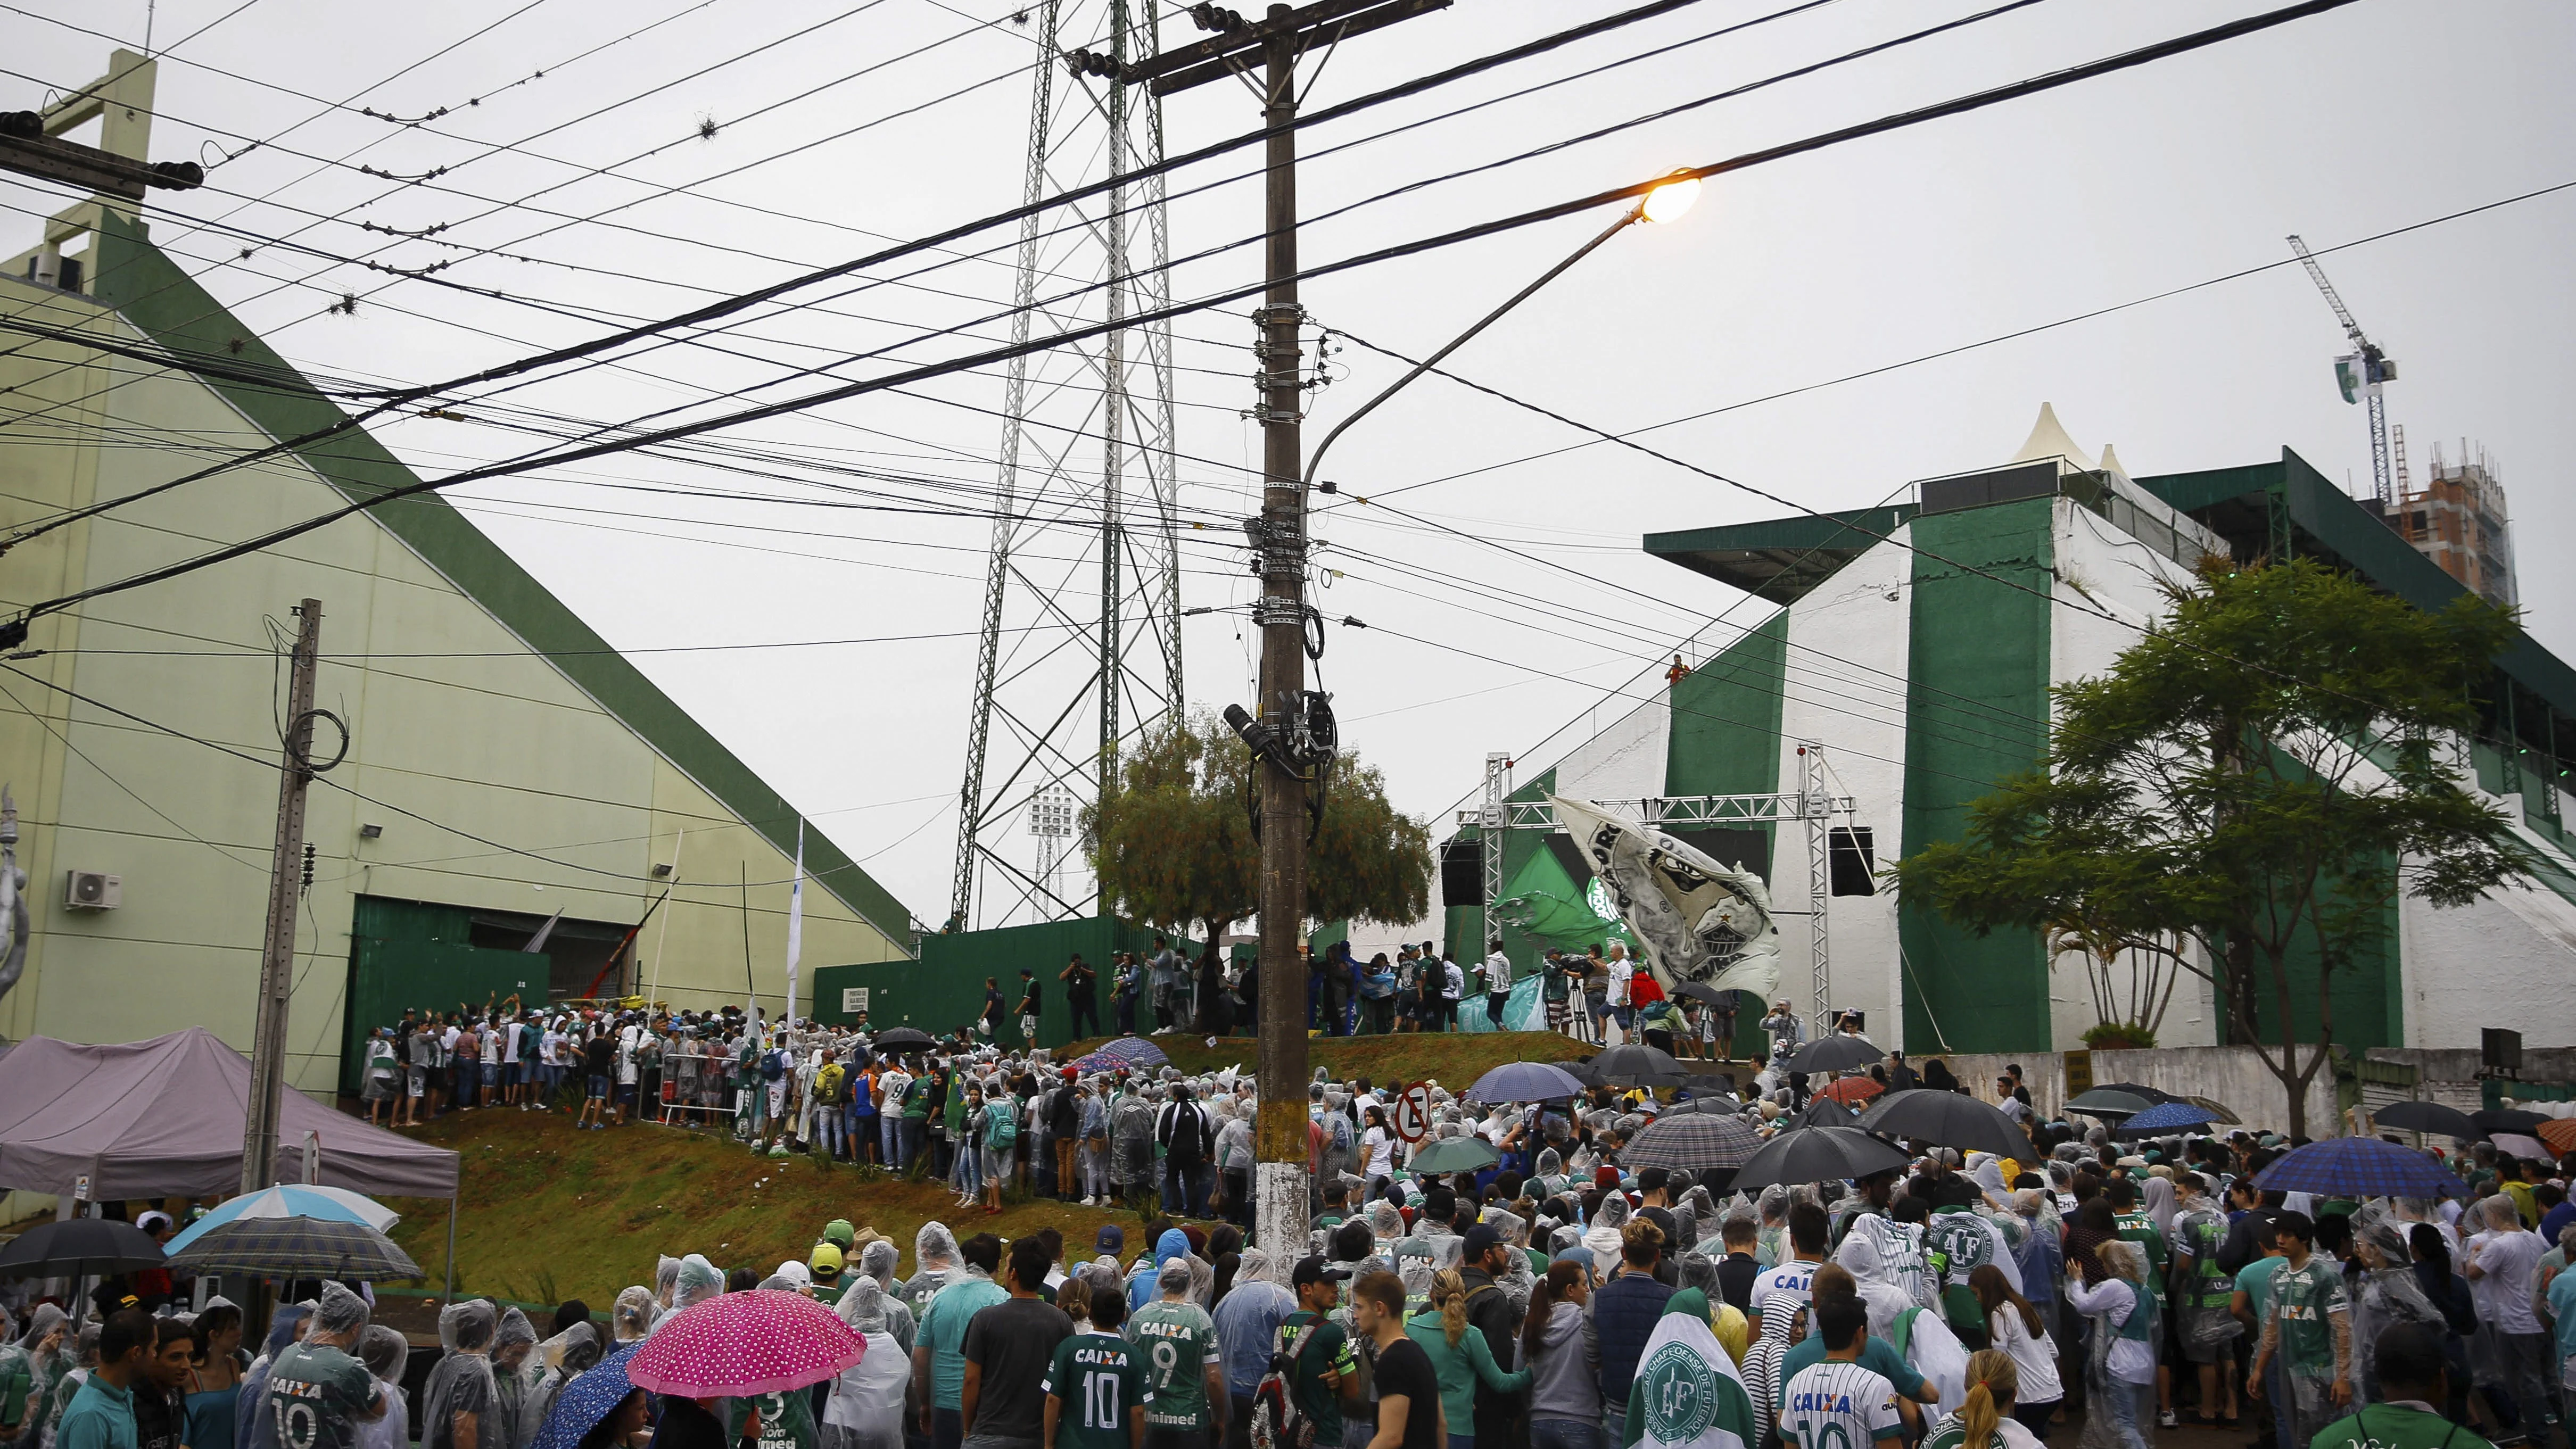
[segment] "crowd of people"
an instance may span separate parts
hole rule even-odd
[[[2029,1122],[2031,1161],[1909,1143],[1909,1165],[1863,1178],[1735,1191],[1730,1169],[1685,1173],[1625,1161],[1643,1126],[1671,1108],[1740,1112],[1758,1134],[1817,1119],[1809,1081],[1773,1067],[1729,1101],[1605,1087],[1548,1103],[1474,1103],[1432,1085],[1429,1141],[1481,1137],[1500,1160],[1472,1173],[1419,1173],[1370,1080],[1309,1085],[1310,1230],[1284,1245],[1250,1241],[1252,1084],[1235,1071],[1081,1070],[975,1043],[877,1055],[861,1040],[795,1048],[906,1106],[921,1083],[938,1093],[937,1132],[875,1136],[887,1166],[947,1174],[961,1214],[998,1212],[1006,1189],[1120,1206],[1080,1253],[1051,1228],[1009,1241],[934,1220],[903,1244],[845,1220],[825,1225],[811,1251],[763,1273],[687,1253],[621,1294],[603,1323],[568,1303],[543,1341],[521,1310],[465,1301],[443,1311],[441,1364],[412,1404],[402,1397],[401,1335],[367,1323],[365,1295],[331,1284],[272,1323],[265,1355],[244,1362],[238,1310],[113,1313],[72,1335],[59,1307],[27,1304],[0,1359],[0,1444],[36,1449],[371,1449],[412,1420],[426,1449],[530,1449],[552,1386],[691,1303],[735,1288],[772,1287],[821,1298],[869,1342],[861,1365],[806,1393],[706,1404],[638,1401],[618,1435],[675,1449],[1314,1449],[1628,1449],[1859,1449],[1864,1441],[2012,1449],[2068,1437],[2094,1449],[2139,1449],[2182,1422],[2249,1435],[2249,1449],[2455,1449],[2550,1443],[2576,1353],[2575,1215],[2564,1166],[2464,1144],[2447,1161],[2476,1191],[2469,1200],[2320,1200],[2262,1190],[2254,1177],[2294,1143],[2250,1130],[2134,1141],[2036,1116],[2012,1074],[1995,1087]],[[1954,1088],[1940,1062],[1873,1068]],[[1674,1394],[1716,1407],[1676,1416]]]

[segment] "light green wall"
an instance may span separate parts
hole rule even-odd
[[[506,586],[515,626],[460,585],[462,546],[411,542],[362,516],[249,557],[38,620],[28,646],[48,652],[0,676],[0,773],[17,791],[35,930],[26,977],[0,1004],[0,1033],[127,1041],[201,1022],[238,1045],[248,1042],[277,790],[274,671],[264,616],[291,627],[290,608],[307,593],[324,602],[317,702],[351,721],[350,758],[310,794],[306,836],[317,848],[317,878],[303,916],[290,1045],[295,1084],[327,1091],[337,1060],[356,894],[631,923],[662,888],[648,873],[689,832],[676,903],[641,936],[642,973],[679,1005],[711,1005],[746,995],[746,897],[752,976],[772,1013],[780,1006],[794,813],[693,724],[679,730],[658,690],[589,666],[587,683],[528,649],[534,581],[479,560],[473,586]],[[122,496],[264,438],[235,403],[189,375],[63,342],[37,340],[0,358],[0,383],[16,409],[41,414],[0,430],[0,520],[12,527],[98,497]],[[345,496],[299,460],[245,467],[55,532],[0,556],[0,602],[13,609],[335,507]],[[837,867],[832,889],[807,890],[804,962],[814,966],[903,958],[884,894],[819,833],[808,836],[808,864]],[[141,342],[120,315],[60,293],[0,279],[0,315]],[[67,866],[120,874],[126,904],[114,912],[68,912],[59,905]],[[111,706],[248,755],[241,759],[113,715]],[[712,793],[709,780],[773,805],[753,820]],[[637,731],[636,717],[679,744],[663,748]],[[445,548],[450,570],[434,567],[419,548]],[[442,529],[472,527],[441,503]],[[470,657],[333,660],[350,654]],[[360,840],[362,823],[383,824],[382,839]]]

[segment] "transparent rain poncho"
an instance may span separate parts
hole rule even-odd
[[[314,1311],[308,1335],[328,1334],[346,1343],[353,1342],[369,1323],[370,1309],[362,1297],[335,1281],[326,1283]]]
[[[499,1390],[490,1353],[500,1321],[491,1303],[480,1299],[447,1305],[440,1313],[439,1334],[444,1353],[424,1387],[421,1449],[457,1449],[456,1423],[471,1419],[473,1444],[479,1449],[507,1444],[509,1435],[500,1409]]]
[[[622,1290],[612,1308],[611,1329],[616,1342],[621,1345],[642,1340],[662,1311],[651,1290],[641,1285],[635,1285]]]
[[[599,1362],[603,1352],[597,1328],[586,1322],[573,1324],[562,1333],[540,1345],[529,1366],[538,1371],[534,1383],[526,1389],[516,1412],[512,1443],[520,1447],[532,1444],[552,1411],[565,1384]]]
[[[408,1343],[401,1333],[386,1325],[371,1323],[360,1333],[353,1352],[377,1382],[386,1410],[378,1419],[356,1424],[356,1449],[409,1449],[408,1399],[401,1382],[408,1360]]]
[[[683,1258],[676,1278],[671,1306],[675,1313],[722,1294],[724,1275],[700,1254],[692,1253]]]
[[[278,1354],[301,1337],[303,1324],[310,1311],[306,1305],[281,1305],[272,1316],[270,1332],[263,1351],[250,1365],[241,1382],[241,1392],[236,1396],[236,1449],[278,1449],[274,1415],[264,1411],[270,1367]],[[81,1329],[82,1361],[93,1357],[98,1325],[90,1325]]]
[[[944,1224],[934,1220],[924,1223],[916,1234],[914,1254],[916,1273],[901,1285],[896,1293],[919,1320],[934,1294],[963,1276],[957,1239]]]
[[[60,1308],[47,1302],[33,1309],[26,1330],[17,1341],[0,1348],[0,1392],[16,1394],[18,1375],[25,1374],[26,1382],[21,1401],[15,1406],[16,1422],[6,1426],[14,1429],[32,1415],[40,1417],[56,1382],[69,1367],[71,1354],[64,1349],[69,1335],[69,1316]],[[0,1412],[10,1407],[0,1403]],[[24,1442],[31,1449],[32,1439]]]
[[[654,1296],[658,1305],[666,1309],[671,1307],[678,1277],[682,1264],[681,1259],[666,1254],[659,1257],[656,1270]]]
[[[893,1240],[881,1238],[869,1243],[861,1252],[858,1268],[860,1274],[874,1279],[883,1287],[890,1290],[894,1287],[894,1277],[900,1256],[900,1248]]]

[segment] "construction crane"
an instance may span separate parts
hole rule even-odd
[[[2300,237],[2293,233],[2286,240],[2328,302],[2356,351],[2335,360],[2339,387],[2346,403],[2365,402],[2367,407],[2371,438],[2374,493],[2385,516],[2396,507],[2397,491],[2382,385],[2397,378],[2396,364],[2367,338]]]

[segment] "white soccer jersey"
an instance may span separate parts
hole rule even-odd
[[[1855,1362],[1826,1360],[1799,1372],[1784,1388],[1778,1426],[1784,1442],[1799,1449],[1868,1449],[1874,1440],[1898,1436],[1903,1428],[1894,1388],[1886,1377]]]
[[[1811,1301],[1813,1274],[1819,1264],[1792,1260],[1760,1273],[1750,1288],[1749,1299],[1754,1311],[1768,1316],[1771,1312],[1794,1313],[1796,1307]],[[1765,1305],[1767,1300],[1776,1297],[1782,1300],[1776,1309]]]

